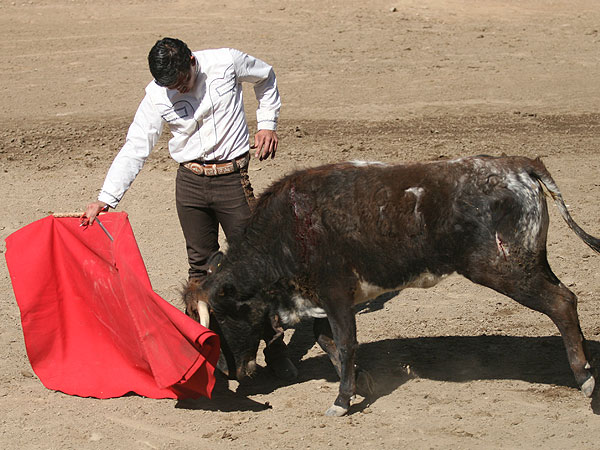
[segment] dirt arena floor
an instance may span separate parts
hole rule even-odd
[[[217,2],[166,0],[0,0],[0,93],[0,234],[3,254],[7,235],[51,213],[79,211],[95,198],[114,155],[118,152],[149,77],[146,54],[156,40],[168,35],[184,39],[194,49],[230,46],[267,60],[276,70],[283,102],[280,124],[280,150],[275,160],[251,163],[250,173],[257,193],[291,170],[342,160],[377,160],[392,163],[434,160],[476,154],[541,156],[560,187],[576,221],[591,234],[600,235],[600,8],[596,0],[302,0],[237,0]],[[374,375],[377,392],[369,401],[359,398],[345,418],[326,418],[323,413],[335,398],[338,385],[334,369],[312,339],[309,322],[285,333],[301,376],[295,383],[283,384],[264,372],[252,383],[219,382],[212,400],[184,401],[148,399],[136,396],[102,400],[75,397],[45,389],[30,367],[24,345],[19,313],[5,264],[0,267],[0,447],[10,449],[127,449],[304,448],[533,449],[598,448],[600,444],[600,408],[577,390],[558,331],[548,318],[455,275],[430,290],[408,289],[386,304],[376,304],[358,314],[359,361]],[[117,210],[128,212],[155,291],[178,307],[179,289],[187,276],[184,244],[174,208],[174,177],[177,165],[167,154],[166,134]],[[558,276],[578,297],[581,325],[593,352],[600,356],[600,257],[574,236],[550,203],[549,262]],[[248,89],[245,104],[253,131],[256,100]]]

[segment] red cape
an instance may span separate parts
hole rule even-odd
[[[28,356],[34,371],[47,388],[85,397],[109,398],[121,396],[129,392],[152,398],[178,398],[210,396],[215,383],[214,370],[219,354],[219,340],[217,335],[191,319],[157,295],[153,290],[126,213],[101,214],[100,220],[115,241],[111,240],[98,224],[86,228],[80,227],[78,218],[57,218],[50,216],[35,222],[10,235],[6,240],[6,258],[16,299],[20,309],[23,330]]]

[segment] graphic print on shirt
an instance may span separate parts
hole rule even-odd
[[[227,74],[227,73],[221,78],[216,79],[211,82],[211,87],[214,86],[214,89],[219,96],[221,97],[225,95],[230,92],[232,92],[235,87],[236,83],[236,78],[235,73]],[[231,65],[227,70],[231,69]]]
[[[161,118],[168,124],[173,136],[169,143],[170,152],[172,148],[184,148],[189,144],[196,145],[201,147],[202,141],[198,132],[201,125],[196,117],[199,109],[199,100],[190,95],[181,96],[171,104],[165,103],[158,104],[157,106],[161,112]]]
[[[215,146],[220,140],[220,138],[214,117],[217,106],[220,103],[226,104],[232,101],[232,97],[234,97],[236,92],[237,81],[233,63],[225,69],[222,77],[215,78],[210,81],[208,90],[213,112],[213,120],[214,140]]]
[[[170,123],[178,119],[186,120],[194,117],[194,109],[190,102],[186,100],[181,100],[174,103],[172,107],[163,114],[162,115],[163,120]]]

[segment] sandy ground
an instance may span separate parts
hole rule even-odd
[[[600,236],[600,161],[598,147],[600,132],[600,8],[595,0],[463,0],[324,0],[239,0],[216,2],[133,0],[121,2],[102,0],[0,0],[0,93],[0,238],[52,212],[79,211],[96,195],[113,156],[118,151],[149,76],[145,61],[148,49],[160,36],[180,36],[194,49],[227,46],[238,48],[274,64],[283,100],[280,152],[274,161],[251,163],[253,187],[260,193],[269,183],[296,168],[343,160],[419,161],[484,153],[541,156],[555,178],[576,220],[591,233]],[[322,416],[335,397],[338,383],[332,366],[311,339],[310,323],[285,333],[301,375],[295,383],[283,384],[266,373],[250,384],[219,383],[212,400],[187,401],[153,400],[134,396],[105,400],[74,397],[45,389],[31,369],[25,350],[18,311],[5,263],[0,265],[0,447],[14,449],[55,449],[340,448],[599,448],[600,417],[593,413],[597,402],[584,398],[575,385],[558,332],[548,318],[454,275],[431,290],[407,290],[388,303],[375,305],[357,315],[360,363],[369,367],[378,387],[374,399],[357,403],[343,419]],[[155,291],[178,306],[178,291],[186,276],[185,250],[174,207],[174,162],[169,159],[164,138],[118,209],[128,212]],[[600,258],[573,235],[552,205],[548,260],[559,278],[578,295],[581,324],[593,352],[600,354]],[[255,100],[248,90],[247,111],[253,128]]]

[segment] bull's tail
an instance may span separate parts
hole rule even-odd
[[[571,216],[563,199],[558,187],[543,163],[538,157],[528,169],[528,173],[542,184],[550,194],[554,200],[558,208],[560,213],[568,225],[580,239],[581,239],[592,249],[600,253],[600,240],[584,231],[574,220]]]

